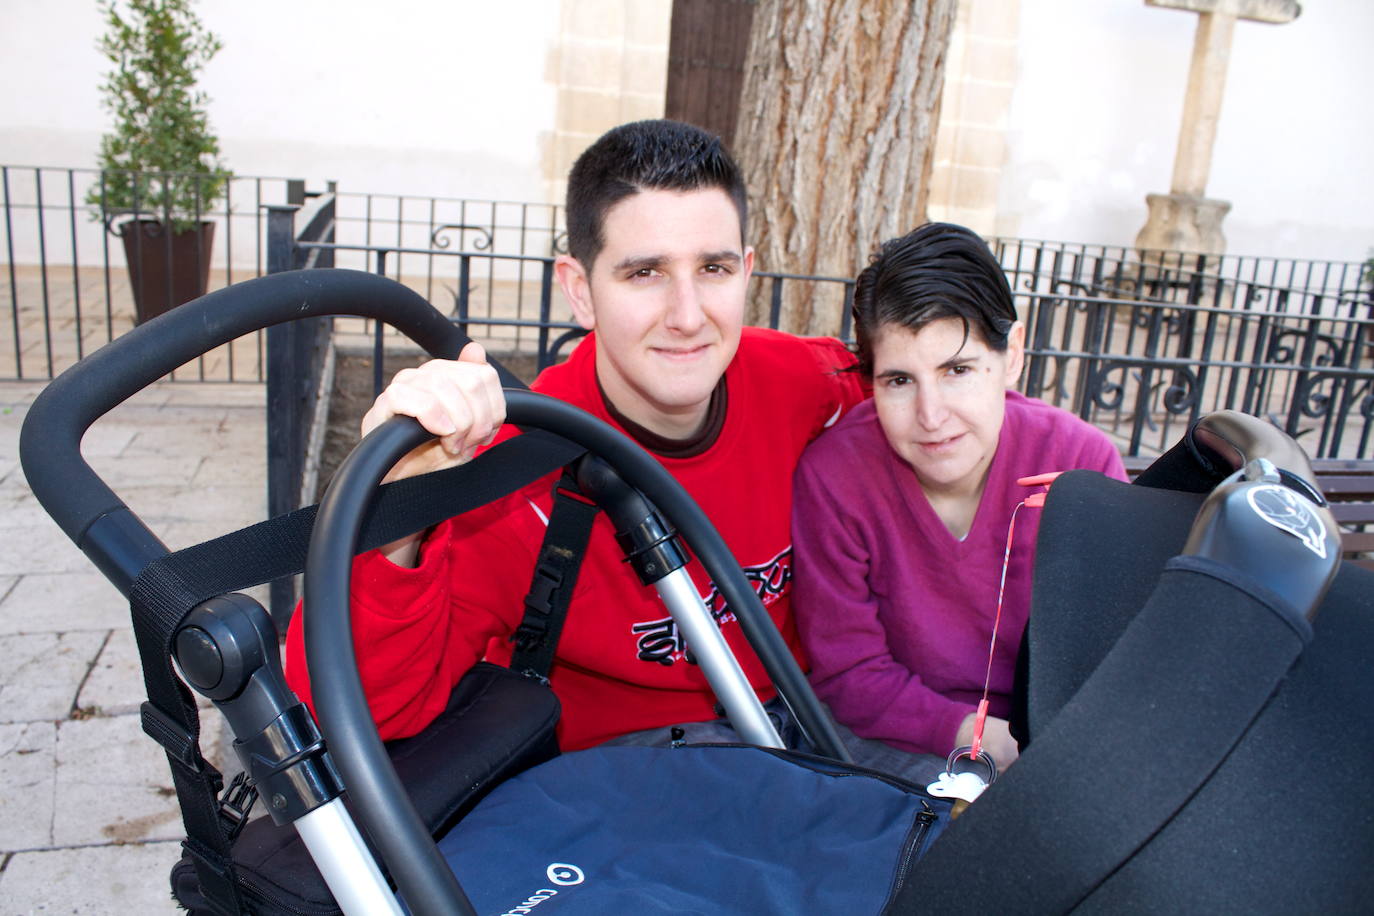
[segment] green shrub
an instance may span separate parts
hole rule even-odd
[[[222,47],[218,39],[205,29],[191,8],[191,0],[128,0],[125,15],[113,0],[103,0],[100,5],[108,29],[97,45],[114,66],[102,86],[102,106],[114,116],[114,130],[102,137],[99,160],[104,180],[89,191],[86,202],[101,208],[103,216],[139,215],[172,223],[175,232],[187,229],[222,196],[229,172],[220,165],[218,140],[210,130],[206,110],[207,96],[195,87],[199,71]]]

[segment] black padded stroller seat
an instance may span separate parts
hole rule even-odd
[[[1195,773],[1201,785],[1137,850],[1107,874],[1093,878],[1075,868],[1147,797],[1169,747],[1131,729],[1164,687],[1155,675],[1170,657],[1192,650],[1187,620],[1218,609],[1200,604],[1179,609],[1185,625],[1134,658],[1136,691],[1118,696],[1118,715],[1102,727],[1103,740],[1037,769],[1037,739],[1055,732],[1058,717],[1113,649],[1155,589],[1167,561],[1181,552],[1203,495],[1122,484],[1084,471],[1064,475],[1052,486],[1039,533],[1033,607],[1026,638],[1027,704],[1023,729],[1029,741],[1022,758],[944,835],[924,861],[918,877],[958,862],[961,908],[976,912],[1228,913],[1369,912],[1374,905],[1374,809],[1366,803],[1374,786],[1374,671],[1374,573],[1344,563],[1313,621],[1313,639],[1230,751],[1208,772]],[[1227,678],[1200,671],[1194,700],[1199,722],[1228,691]],[[941,894],[917,880],[903,912],[943,912]],[[1079,822],[1072,786],[1116,796]],[[1233,647],[1241,664],[1256,648],[1238,616]],[[1181,743],[1205,739],[1196,722],[1180,720],[1172,739]],[[1042,778],[1055,767],[1062,768],[1062,781]],[[1014,817],[1031,811],[1030,824]]]

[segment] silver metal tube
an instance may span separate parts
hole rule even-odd
[[[653,584],[674,619],[692,653],[725,711],[733,727],[745,742],[763,746],[783,748],[782,741],[710,612],[705,606],[686,570],[678,569]]]
[[[338,797],[293,822],[340,908],[346,914],[389,914],[403,916],[403,910],[359,834],[350,815]]]

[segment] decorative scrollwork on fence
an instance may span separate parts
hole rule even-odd
[[[1190,367],[1174,368],[1172,382],[1164,388],[1159,402],[1169,414],[1179,415],[1189,413],[1200,403],[1202,393],[1197,373]]]
[[[1130,364],[1114,361],[1102,363],[1088,379],[1087,392],[1092,403],[1104,410],[1115,411],[1122,405],[1130,373]],[[1113,382],[1108,377],[1115,372],[1121,372],[1120,382]]]
[[[1374,383],[1368,380],[1358,381],[1347,375],[1328,373],[1314,373],[1300,380],[1294,392],[1294,401],[1303,417],[1320,418],[1330,415],[1340,406],[1342,415],[1347,414],[1350,409],[1367,421],[1374,417]]]
[[[1349,365],[1352,346],[1350,341],[1330,334],[1320,333],[1312,336],[1311,329],[1306,330],[1289,327],[1277,327],[1273,330],[1266,352],[1266,361],[1293,364],[1297,367],[1341,368]],[[1309,357],[1306,349],[1310,340],[1312,350]]]
[[[556,255],[569,253],[568,244],[568,236],[566,230],[556,234],[553,238],[551,244],[552,253]]]
[[[475,232],[480,235],[473,243],[474,250],[481,251],[489,250],[493,243],[493,234],[487,227],[465,224],[444,224],[437,227],[432,231],[430,241],[431,247],[445,249],[450,247],[451,242],[448,232],[457,231],[460,244],[462,239],[462,232],[467,231]]]
[[[1164,329],[1166,334],[1171,337],[1177,337],[1181,336],[1185,325],[1185,314],[1182,310],[1169,309],[1162,311],[1162,320]]]
[[[1302,331],[1279,327],[1272,330],[1265,354],[1265,361],[1272,363],[1295,363],[1298,347],[1304,335]],[[1291,338],[1297,338],[1291,343],[1285,342]]]
[[[1311,418],[1320,418],[1330,414],[1335,398],[1336,390],[1339,384],[1339,377],[1323,374],[1315,374],[1301,379],[1294,393],[1294,400],[1303,416]],[[1330,391],[1321,390],[1323,385],[1329,385]]]

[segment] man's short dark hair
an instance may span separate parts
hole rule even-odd
[[[1008,347],[1008,335],[1017,317],[1007,276],[983,239],[965,227],[944,223],[929,223],[885,244],[856,279],[852,308],[860,369],[866,376],[873,373],[873,341],[884,325],[894,325],[915,333],[939,319],[954,317],[963,321],[966,335],[975,330],[992,350],[1003,351]]]
[[[728,194],[738,211],[742,241],[748,209],[741,171],[717,137],[695,126],[669,120],[647,120],[621,125],[607,132],[579,156],[570,171],[566,199],[566,216],[569,253],[589,271],[605,242],[603,227],[606,213],[620,201],[643,190],[688,191],[717,188]]]

